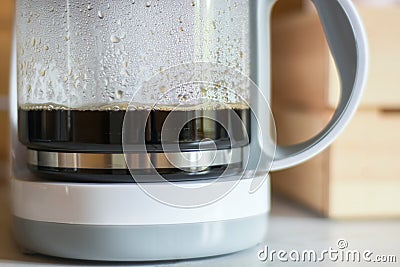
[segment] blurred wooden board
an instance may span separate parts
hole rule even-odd
[[[335,143],[322,154],[311,160],[294,168],[273,174],[273,183],[274,189],[324,215],[333,218],[396,217],[400,217],[400,174],[400,167],[398,154],[400,150],[400,112],[386,113],[373,110],[365,110],[357,113],[352,122]],[[278,140],[282,139],[287,143],[295,143],[310,137],[320,130],[326,123],[332,114],[330,110],[308,112],[296,110],[282,111],[277,117]]]
[[[296,13],[273,20],[272,25],[272,69],[273,107],[280,108],[280,105],[305,108],[324,108],[327,106],[329,94],[329,53],[328,47],[318,15],[314,12],[296,12]]]
[[[278,102],[282,102],[287,105],[299,107],[306,109],[317,108],[330,108],[336,106],[339,95],[340,86],[335,65],[332,61],[321,24],[317,15],[313,10],[308,12],[299,12],[272,20],[272,59],[273,63],[272,74],[272,83],[275,90],[273,99]],[[365,27],[368,38],[370,55],[369,74],[366,88],[361,103],[361,109],[400,109],[400,77],[398,73],[400,69],[400,26],[400,6],[381,7],[357,6]]]
[[[363,98],[361,104],[362,108],[400,109],[400,77],[399,73],[400,67],[400,54],[399,50],[400,46],[400,6],[379,7],[363,6],[358,6],[358,10],[364,23],[369,42],[370,57],[369,68],[369,75]],[[330,70],[331,76],[330,105],[335,105],[338,94],[338,82],[336,76],[334,64],[330,64]]]

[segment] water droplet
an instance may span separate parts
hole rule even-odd
[[[192,5],[193,7],[197,5],[196,4],[195,1],[192,1],[191,3],[191,7]]]
[[[92,4],[88,4],[87,8],[88,10],[92,10],[94,8],[90,5]]]
[[[101,20],[102,18],[103,20],[104,16],[103,12],[99,10],[98,12],[98,16]]]
[[[35,46],[36,42],[36,40],[33,36],[31,40],[31,45],[34,46]]]
[[[215,21],[212,21],[212,27],[215,31],[216,27],[217,29]]]
[[[124,94],[125,93],[121,90],[118,90],[116,94],[117,98],[119,99],[123,98]]]
[[[118,106],[113,106],[112,110],[115,111],[119,111],[120,109],[120,107]]]
[[[147,7],[151,7],[151,2],[149,1],[147,1],[145,5]]]
[[[47,108],[49,111],[53,110],[54,108],[54,106],[52,105],[48,105]]]
[[[115,35],[111,35],[110,39],[112,43],[119,43],[120,42],[120,38]]]
[[[45,45],[44,48],[47,52],[49,50],[49,46],[47,45]]]
[[[46,74],[46,70],[41,70],[40,73],[40,74],[43,78]]]

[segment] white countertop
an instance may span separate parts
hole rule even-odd
[[[243,252],[225,256],[199,260],[159,263],[123,263],[107,263],[87,262],[67,260],[37,255],[25,255],[20,252],[13,240],[11,230],[11,220],[9,204],[9,195],[7,185],[0,185],[0,266],[99,266],[175,266],[179,267],[190,266],[208,266],[212,267],[227,266],[323,266],[400,266],[400,220],[362,220],[340,221],[329,220],[319,217],[311,212],[278,197],[274,196],[268,235],[263,243],[258,246]],[[338,250],[338,239],[344,239],[348,244],[348,250],[369,250],[373,252],[372,258],[377,255],[396,255],[397,263],[380,264],[376,263],[355,263],[345,264],[341,262],[332,263],[328,258],[322,263],[314,263],[306,262],[302,263],[290,261],[285,263],[278,260],[264,262],[258,261],[258,252],[267,245],[269,250],[284,250],[288,252],[296,250],[301,253],[305,250],[315,250],[319,254],[323,250],[331,248]]]

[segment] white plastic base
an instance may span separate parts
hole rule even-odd
[[[55,256],[91,260],[134,261],[165,260],[196,258],[230,253],[248,248],[260,242],[265,235],[267,224],[267,215],[270,206],[269,197],[269,180],[254,194],[249,193],[251,180],[242,180],[227,196],[212,204],[192,209],[171,207],[155,200],[143,192],[137,184],[86,184],[25,181],[12,179],[12,193],[15,233],[18,242],[26,249]]]

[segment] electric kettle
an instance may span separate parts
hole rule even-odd
[[[11,118],[13,129],[13,168],[12,191],[15,237],[25,250],[62,257],[92,260],[143,261],[194,258],[225,254],[249,248],[261,241],[267,229],[267,216],[269,209],[269,171],[284,169],[305,161],[323,150],[339,135],[356,111],[366,78],[367,62],[367,47],[365,35],[358,15],[350,0],[314,0],[341,78],[340,102],[331,121],[320,134],[306,142],[288,147],[276,146],[273,118],[269,106],[270,96],[270,14],[275,1],[265,0],[178,0],[80,1],[16,0],[16,31],[11,92]]]

